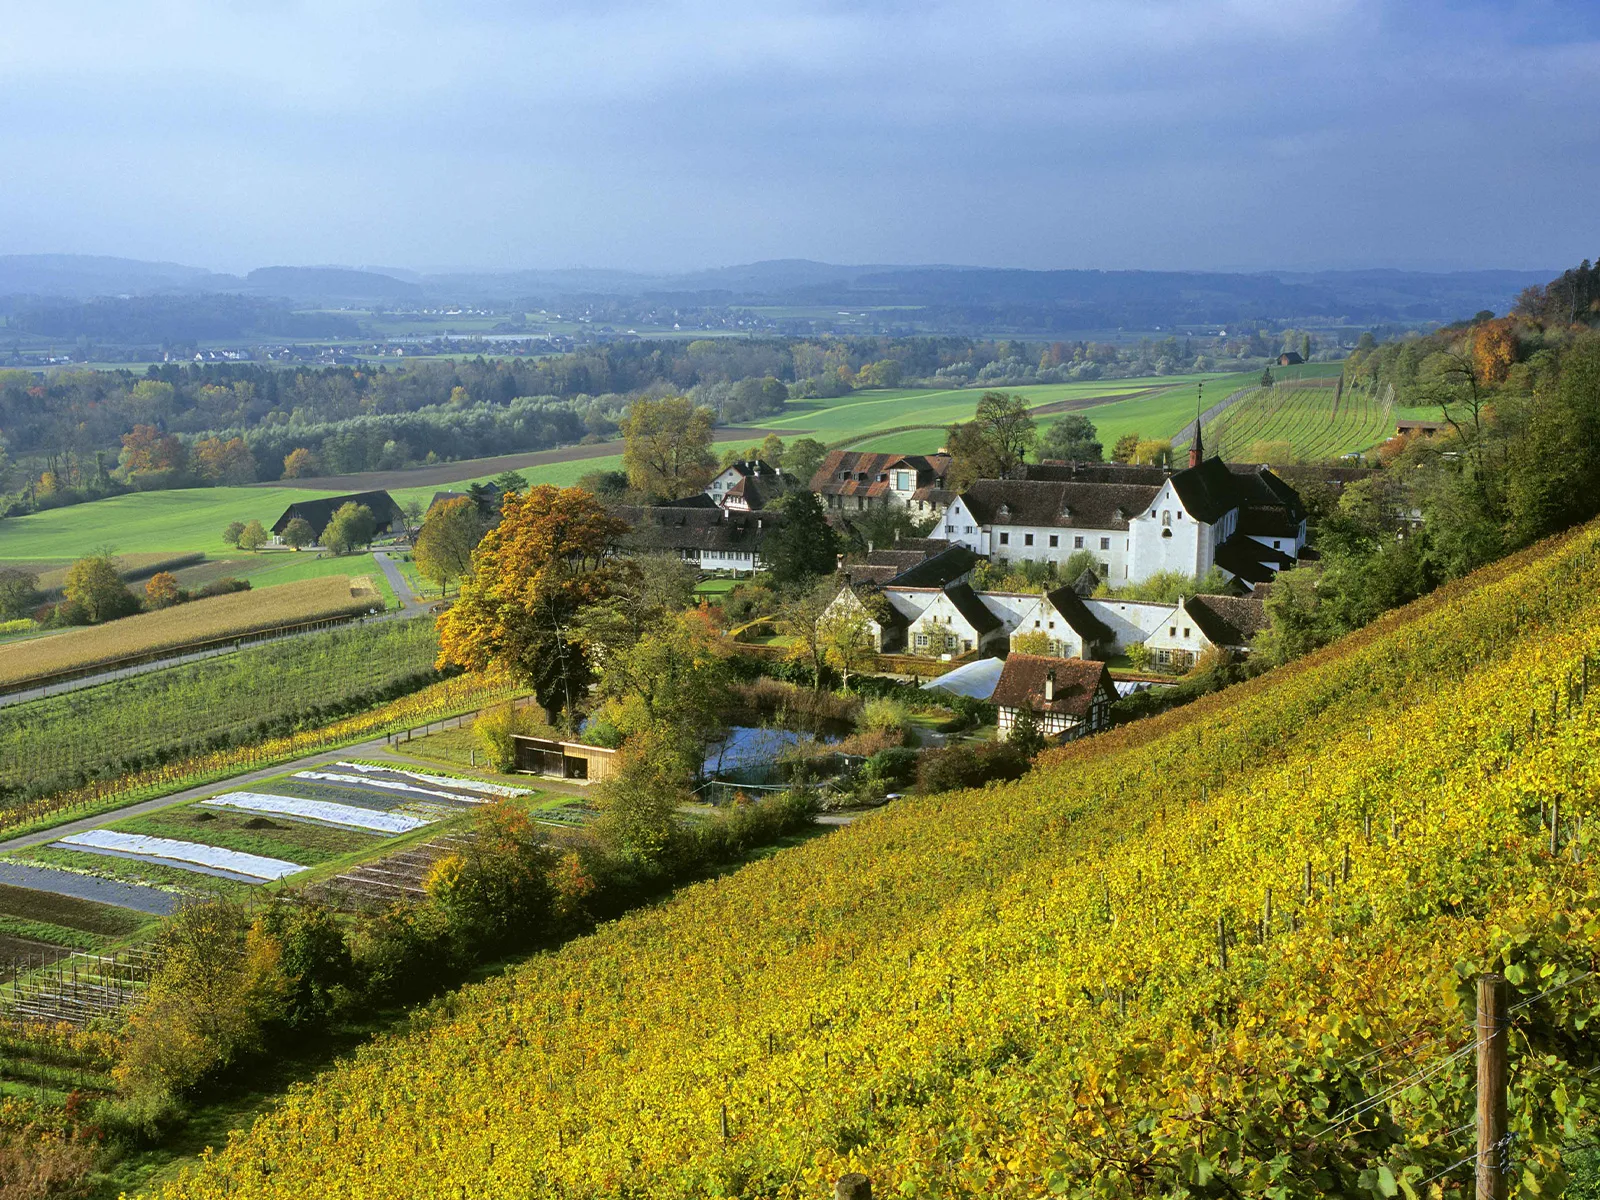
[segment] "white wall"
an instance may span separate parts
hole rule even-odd
[[[1090,611],[1113,630],[1113,650],[1121,652],[1131,643],[1146,641],[1150,635],[1167,624],[1175,609],[1173,605],[1142,601],[1086,598],[1085,603]]]

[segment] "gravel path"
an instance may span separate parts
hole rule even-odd
[[[0,861],[0,882],[13,885],[135,910],[155,915],[170,915],[184,902],[181,896],[160,889],[71,872],[13,862]]]

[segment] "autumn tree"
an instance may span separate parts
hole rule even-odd
[[[240,534],[237,544],[239,548],[255,552],[268,543],[270,536],[268,532],[259,520],[253,519],[244,526]]]
[[[633,738],[619,751],[613,774],[595,786],[592,793],[597,813],[593,828],[602,845],[616,857],[648,867],[659,866],[670,857],[678,832],[676,810],[693,798],[689,789],[698,763],[685,759],[681,745],[669,729],[648,727]]]
[[[192,453],[195,470],[203,480],[214,485],[238,486],[256,482],[257,468],[253,455],[241,437],[224,440],[214,437],[202,439],[195,444]]]
[[[0,619],[18,619],[28,615],[39,604],[38,578],[35,574],[16,567],[0,568]]]
[[[245,528],[245,523],[235,520],[226,525],[222,534],[222,539],[225,544],[237,547]]]
[[[97,623],[122,617],[138,610],[140,604],[123,581],[113,557],[108,553],[99,553],[76,560],[68,570],[63,591],[66,603],[88,623]]]
[[[161,571],[153,575],[146,583],[146,605],[152,609],[160,609],[170,607],[180,602],[183,598],[183,593],[175,577],[171,572]]]
[[[821,644],[823,661],[841,675],[841,686],[848,689],[851,675],[863,669],[874,661],[876,649],[868,612],[860,602],[853,604],[843,603],[835,605],[826,611],[817,628],[817,636]]]
[[[783,467],[786,447],[780,436],[775,433],[768,433],[760,445],[759,456],[762,460],[775,467]]]
[[[311,477],[321,474],[322,464],[316,453],[305,447],[300,447],[291,451],[284,459],[282,478],[287,479]]]
[[[468,497],[458,497],[437,503],[427,514],[415,542],[414,557],[419,573],[440,587],[442,595],[452,582],[465,576],[471,568],[472,554],[484,532],[484,523],[473,500]]]
[[[785,448],[783,465],[787,471],[807,483],[822,463],[827,454],[825,445],[815,439],[807,437],[797,439]]]
[[[1027,630],[1014,633],[1010,639],[1010,649],[1012,653],[1042,656],[1054,656],[1054,645],[1048,632],[1043,630]]]
[[[118,472],[124,480],[135,487],[156,488],[172,486],[188,469],[189,450],[176,435],[164,433],[152,425],[137,425],[122,438]]]
[[[1471,340],[1472,359],[1478,377],[1488,386],[1504,384],[1518,356],[1518,341],[1514,325],[1509,319],[1485,321],[1474,328]]]
[[[623,427],[625,436],[624,463],[630,485],[641,492],[665,499],[678,499],[702,490],[716,471],[716,460],[710,451],[713,416],[711,409],[696,407],[687,397],[673,396],[655,400],[641,399],[634,402]]]
[[[1129,433],[1119,437],[1113,448],[1112,457],[1112,462],[1125,464],[1133,462],[1141,439],[1139,433]]]
[[[691,564],[671,554],[647,554],[614,559],[608,595],[581,611],[574,626],[598,666],[613,656],[627,653],[649,630],[692,606],[699,571]]]
[[[1024,399],[1006,392],[990,391],[980,397],[973,421],[950,426],[947,435],[947,449],[953,459],[949,476],[951,487],[960,490],[979,479],[996,479],[1009,477],[1036,442],[1037,430]]]
[[[1160,466],[1170,466],[1173,460],[1173,453],[1171,441],[1167,439],[1153,439],[1146,441],[1140,441],[1137,445],[1132,459],[1133,463]]]
[[[539,485],[506,498],[500,523],[487,533],[472,556],[472,568],[453,607],[439,617],[439,667],[457,665],[473,671],[494,672],[530,685],[552,724],[586,697],[592,668],[582,642],[572,635],[578,611],[608,595],[612,573],[610,563],[614,541],[628,530],[626,524],[609,515],[592,494],[580,489]]]
[[[820,691],[827,662],[828,644],[826,630],[835,600],[841,595],[841,589],[832,579],[821,581],[813,588],[785,604],[778,624],[782,631],[790,637],[787,660],[811,669],[814,689]]]
[[[377,531],[377,521],[370,507],[349,501],[334,512],[322,534],[322,544],[336,555],[343,555],[370,544]]]
[[[291,519],[287,524],[281,536],[284,543],[297,551],[308,545],[315,544],[317,534],[307,519],[298,516]]]
[[[626,652],[606,655],[596,693],[602,702],[601,719],[629,739],[648,727],[671,732],[686,755],[697,755],[708,737],[720,724],[720,710],[730,682],[726,648],[699,612],[680,612],[648,629]]]

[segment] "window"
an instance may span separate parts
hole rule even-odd
[[[973,643],[971,639],[963,639],[962,644],[964,651],[971,651],[973,648]]]
[[[1272,544],[1274,550],[1280,549],[1280,540],[1275,539]]]
[[[1111,547],[1111,539],[1108,537],[1102,537],[1100,540],[1100,549],[1103,551],[1109,551]]]
[[[1049,535],[1049,543],[1048,543],[1051,548],[1057,548],[1059,544],[1059,539],[1058,535]]]
[[[1034,535],[1030,533],[1024,535],[1025,540],[1024,542],[1025,546],[1033,546],[1034,542]]]
[[[1171,528],[1163,528],[1161,536],[1164,538],[1170,538],[1173,536]]]
[[[1171,526],[1171,515],[1170,511],[1163,511],[1161,515],[1161,523],[1164,528]]]
[[[1169,636],[1175,638],[1177,634],[1177,630],[1176,626],[1172,626],[1174,627],[1169,627]]]
[[[908,491],[912,489],[911,474],[907,471],[899,471],[895,473],[895,489],[902,491]]]
[[[1055,630],[1055,623],[1053,620],[1049,622],[1048,628],[1051,630]]]
[[[1109,563],[1102,562],[1099,564],[1101,576],[1108,577],[1110,572]]]
[[[1177,512],[1177,519],[1181,521],[1183,518],[1183,514],[1181,510]]]
[[[1084,538],[1081,536],[1074,536],[1074,549],[1084,549]]]
[[[1009,533],[1003,532],[999,535],[1000,545],[1009,545]]]
[[[974,527],[968,524],[965,528],[965,533],[970,534],[975,533]]]
[[[952,525],[946,525],[946,534],[952,534],[956,533],[956,526]]]
[[[1183,632],[1183,637],[1186,639],[1190,638],[1191,634],[1191,627],[1184,627]]]
[[[1041,627],[1041,622],[1036,619],[1033,623],[1033,628],[1037,629]],[[1052,627],[1053,629],[1053,622]]]

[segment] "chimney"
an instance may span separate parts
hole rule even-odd
[[[1047,669],[1044,687],[1044,699],[1046,703],[1052,703],[1054,699],[1055,689],[1055,669],[1052,667]]]

